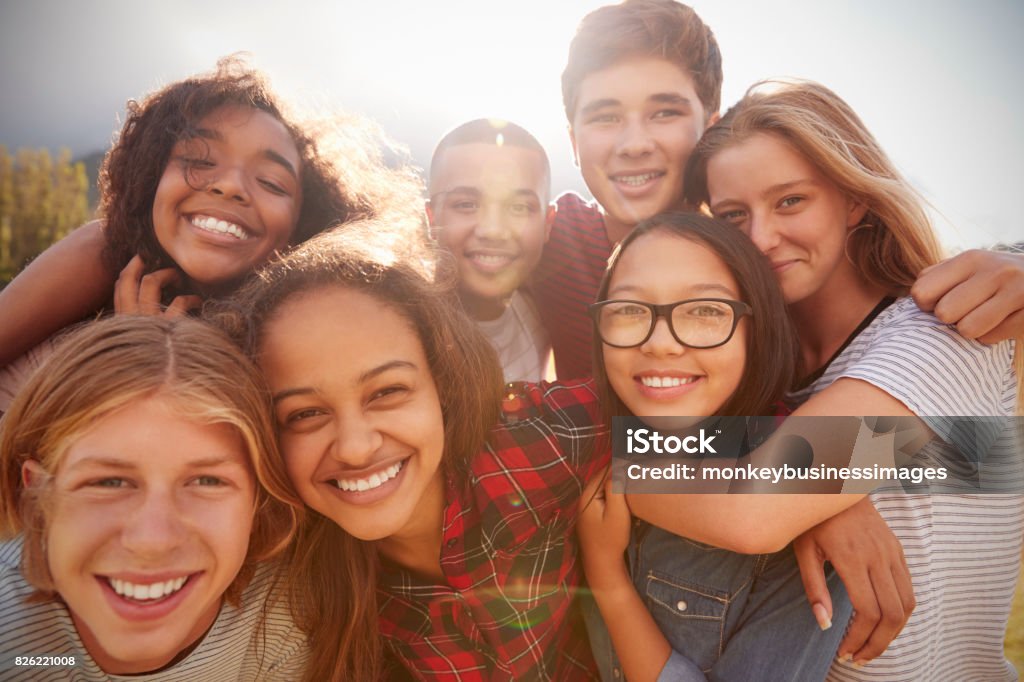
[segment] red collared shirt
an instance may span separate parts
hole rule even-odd
[[[437,584],[385,563],[378,586],[381,632],[399,658],[422,680],[568,680],[597,678],[582,622],[573,599],[582,577],[574,528],[580,494],[587,481],[609,462],[607,431],[602,424],[595,390],[590,382],[565,385],[522,385],[512,422],[494,428],[484,448],[472,460],[467,481],[448,483],[440,563],[448,584]]]

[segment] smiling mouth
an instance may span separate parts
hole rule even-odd
[[[227,235],[242,241],[246,240],[250,238],[247,232],[240,226],[229,222],[206,215],[196,214],[189,218],[190,223],[201,230],[215,234],[222,235]]]
[[[479,266],[492,270],[504,268],[514,260],[514,256],[507,254],[488,253],[478,252],[471,252],[467,254],[467,259]]]
[[[140,604],[154,604],[166,600],[182,589],[190,581],[191,576],[182,576],[175,579],[147,584],[135,583],[115,578],[103,577],[116,594],[125,600]]]
[[[700,378],[695,376],[684,378],[674,377],[643,376],[638,379],[644,386],[652,388],[670,388],[693,383]]]
[[[650,181],[664,176],[665,172],[650,172],[648,173],[633,175],[617,175],[613,177],[615,182],[630,186],[637,187],[641,186]]]
[[[333,480],[334,484],[340,489],[344,491],[355,492],[362,492],[378,488],[386,482],[396,477],[404,466],[407,460],[403,460],[392,465],[365,478],[353,478],[349,479],[339,478]]]

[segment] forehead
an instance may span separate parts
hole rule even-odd
[[[368,370],[397,359],[409,361],[421,368],[427,368],[424,349],[412,323],[389,305],[374,297],[359,291],[338,286],[315,289],[286,299],[265,325],[261,338],[259,363],[274,391],[295,386],[319,386],[325,381],[357,382],[358,378]]]
[[[160,393],[132,401],[93,420],[89,427],[72,438],[56,469],[61,471],[89,459],[116,461],[141,470],[167,470],[186,465],[192,460],[216,458],[228,460],[244,466],[248,460],[247,451],[237,427],[224,423],[210,423],[200,418],[187,416],[179,399]]]
[[[673,62],[663,58],[638,56],[620,60],[603,69],[591,72],[581,80],[578,92],[575,115],[582,109],[602,100],[612,100],[623,105],[638,105],[652,101],[664,95],[676,95],[689,99],[692,107],[703,109],[691,76]]]
[[[202,118],[197,125],[201,137],[230,144],[234,146],[251,148],[258,151],[271,150],[283,156],[298,166],[299,153],[293,137],[284,123],[265,111],[254,108],[235,105],[226,105],[214,110]]]
[[[529,190],[544,195],[548,181],[541,153],[536,150],[508,144],[468,143],[449,147],[442,151],[430,180],[430,194],[447,191],[457,187],[470,188],[483,193],[490,193],[499,195],[518,190]]]
[[[649,297],[653,303],[665,303],[692,297],[740,297],[739,285],[722,259],[703,243],[658,230],[643,236],[632,242],[619,259],[609,287],[609,295],[625,294]]]
[[[758,132],[738,142],[727,146],[714,154],[708,161],[708,184],[746,186],[799,179],[820,179],[822,175],[818,168],[788,142],[774,134]]]

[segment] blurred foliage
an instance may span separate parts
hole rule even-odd
[[[84,163],[72,161],[70,150],[61,149],[55,161],[48,149],[20,149],[12,156],[5,145],[0,145],[0,286],[7,283],[24,265],[50,245],[90,219],[88,194],[89,182]]]

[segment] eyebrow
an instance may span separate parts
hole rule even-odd
[[[691,102],[690,98],[684,96],[677,93],[669,92],[663,93],[655,93],[648,97],[648,100],[660,103],[690,106]]]
[[[129,471],[138,468],[135,464],[115,457],[103,456],[87,456],[80,459],[67,468],[71,471],[92,466],[96,466],[123,471]],[[228,464],[245,466],[232,457],[220,456],[213,456],[195,460],[189,460],[185,462],[188,466],[206,468]]]
[[[802,185],[818,186],[820,184],[811,178],[801,178],[793,181],[773,185],[767,188],[761,193],[761,197],[768,197],[784,193]],[[729,197],[708,206],[712,212],[721,210],[723,206],[729,206],[733,204],[737,204],[741,205],[744,203]]]
[[[369,370],[358,376],[357,383],[362,384],[378,376],[383,373],[393,369],[418,369],[414,363],[403,360],[392,360]],[[272,398],[272,402],[276,404],[290,397],[298,395],[309,395],[317,392],[311,387],[296,387],[275,393]]]
[[[592,101],[581,107],[580,112],[581,115],[587,115],[604,108],[613,106],[617,106],[621,104],[619,100],[611,98],[603,98]]]
[[[266,148],[260,151],[263,157],[283,167],[293,178],[298,179],[298,173],[294,165],[286,158],[278,152],[270,148]],[[197,136],[214,141],[223,141],[224,137],[219,131],[212,129],[200,128],[196,130]]]
[[[469,186],[457,186],[452,188],[436,192],[430,198],[432,201],[439,196],[457,194],[470,195],[476,197],[480,197],[484,196],[484,192],[475,187]],[[540,197],[536,191],[526,188],[512,189],[511,196],[523,196],[540,201]]]
[[[692,297],[701,298],[700,294],[713,293],[719,293],[734,298],[739,295],[729,288],[723,285],[715,283],[698,283],[687,287],[687,291],[696,295]],[[624,293],[631,293],[636,294],[642,290],[642,286],[628,284],[615,287],[609,291],[609,296],[613,291],[617,295]]]

